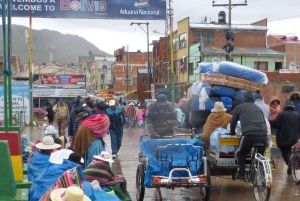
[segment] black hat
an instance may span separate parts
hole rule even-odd
[[[81,156],[77,153],[71,153],[69,156],[68,160],[72,161],[73,162],[78,164],[83,165]]]
[[[284,107],[287,108],[295,108],[295,107],[292,101],[286,101]]]
[[[167,96],[164,94],[159,94],[157,97],[156,104],[159,105],[167,105],[168,104],[167,101]]]

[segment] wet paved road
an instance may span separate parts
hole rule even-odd
[[[123,143],[117,159],[112,165],[112,168],[115,174],[123,174],[127,181],[128,190],[133,200],[135,200],[135,185],[136,169],[139,163],[138,161],[139,145],[139,138],[140,134],[146,133],[146,130],[138,128],[131,128],[129,129],[124,129],[124,134]],[[241,181],[232,181],[230,177],[212,177],[212,183],[210,201],[250,201],[254,200],[252,186],[248,183]],[[274,187],[272,188],[270,201],[294,201],[300,199],[300,186],[294,185],[291,176],[286,174],[286,167],[281,157],[276,157],[275,162],[277,169],[273,174]],[[162,195],[164,201],[197,201],[201,200],[199,194],[200,192],[198,188],[190,189],[179,188],[174,190],[174,191],[166,189],[161,189]],[[28,136],[30,140],[34,142],[38,139],[42,139],[44,132],[43,127],[25,127],[21,133]],[[155,196],[156,194],[155,189],[146,188],[145,193],[145,201],[152,201],[157,200]],[[107,152],[111,152],[109,135],[105,139]],[[273,155],[278,155],[278,150],[277,152]]]

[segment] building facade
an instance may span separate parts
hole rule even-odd
[[[288,37],[284,35],[268,35],[267,40],[267,46],[274,50],[285,53],[286,55],[286,64],[284,67],[288,69],[291,67],[291,68],[295,68],[299,69],[300,67],[300,41],[298,37],[296,36],[292,36]]]
[[[147,69],[147,85],[153,82],[151,79],[151,71],[147,68],[147,64],[148,58],[150,62],[150,66],[152,65],[151,60],[152,56],[152,52],[149,52],[149,59],[147,52],[139,52],[141,51],[134,52],[130,52],[126,51],[125,47],[119,49],[114,52],[114,55],[116,59],[115,63],[112,64],[111,69],[111,78],[112,76],[111,84],[113,91],[116,95],[120,94],[124,94],[126,96],[131,95],[132,98],[137,98],[137,90],[144,90],[138,84],[137,80],[138,74],[138,70]],[[148,95],[146,92],[144,97],[145,99]],[[149,90],[148,86],[145,91]]]

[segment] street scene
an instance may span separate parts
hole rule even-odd
[[[148,132],[142,128],[131,128],[129,129],[124,129],[124,136],[120,153],[114,163],[112,163],[112,168],[115,174],[123,174],[127,180],[128,190],[132,200],[135,200],[136,192],[136,185],[135,181],[136,177],[136,169],[139,163],[138,158],[138,154],[140,151],[139,147],[140,143],[140,135]],[[254,200],[252,185],[242,181],[233,181],[230,176],[222,177],[216,177],[212,177],[212,184],[210,200],[215,201],[221,200],[228,201],[226,200],[239,201],[242,196],[244,200]],[[273,178],[274,186],[271,191],[271,196],[270,200],[279,201],[284,200],[289,201],[293,201],[300,196],[300,188],[293,183],[291,176],[286,174],[287,169],[283,166],[284,162],[278,149],[273,149],[273,155],[275,159],[276,169],[273,173]],[[162,196],[164,201],[180,201],[178,200],[192,201],[201,200],[199,195],[201,191],[197,188],[192,189],[178,188],[179,189],[172,190],[162,189]],[[44,128],[40,127],[25,127],[21,134],[30,136],[30,140],[34,141],[43,137],[43,132]],[[144,201],[153,201],[158,200],[156,189],[146,188]],[[110,151],[110,139],[108,135],[105,139],[107,151]]]
[[[0,8],[2,20],[0,66],[0,201],[132,201],[241,201],[293,201],[300,198],[300,27],[298,1],[271,0],[257,1],[218,0],[189,0],[183,1],[161,0],[86,0],[2,1]]]

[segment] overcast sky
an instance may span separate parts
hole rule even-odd
[[[32,25],[33,29],[44,29],[55,30],[65,34],[74,34],[82,37],[94,44],[100,49],[112,55],[114,50],[129,45],[129,51],[135,51],[139,50],[147,52],[147,34],[136,25],[130,26],[130,22],[148,22],[146,21],[122,20],[103,20],[91,19],[87,20],[71,19],[51,19],[33,18]],[[239,24],[245,24],[268,18],[269,34],[277,34],[296,35],[300,36],[300,4],[299,0],[248,0],[248,6],[235,7],[232,11],[232,23]],[[208,21],[217,21],[218,11],[226,11],[228,20],[228,9],[224,7],[212,7],[212,0],[173,0],[174,18],[174,28],[176,28],[176,23],[182,19],[190,16],[190,22],[196,22],[200,23],[206,16]],[[164,36],[165,30],[165,21],[149,21],[149,29],[150,41],[159,39],[160,36]],[[11,23],[27,26],[29,26],[29,18],[13,18]],[[215,0],[215,4],[228,3],[228,0]],[[242,3],[245,1],[239,0],[232,0],[232,3]],[[146,30],[146,24],[141,26]],[[156,30],[159,34],[154,33],[153,30]]]

